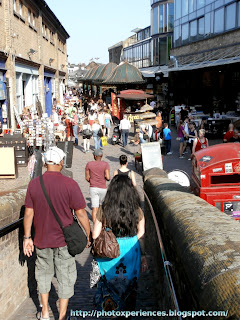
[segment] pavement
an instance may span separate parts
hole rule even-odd
[[[68,314],[72,311],[81,310],[91,311],[93,307],[92,303],[94,294],[96,289],[89,289],[89,275],[91,268],[92,257],[89,249],[85,249],[81,255],[76,256],[76,261],[78,277],[75,287],[75,295],[70,299],[69,303]],[[156,285],[154,277],[154,258],[151,251],[151,247],[146,248],[149,267],[148,271],[140,274],[137,302],[137,309],[150,310],[158,310],[157,294],[156,293],[159,289]],[[83,153],[82,138],[80,138],[80,145],[74,148],[72,166],[72,168],[66,169],[73,173],[73,178],[78,182],[81,189],[86,200],[87,206],[86,210],[91,220],[91,208],[89,190],[89,185],[85,178],[85,167],[87,162],[93,160],[94,143],[91,139],[91,152],[87,153]],[[113,145],[109,144],[103,148],[103,160],[109,162],[110,166],[110,173],[112,178],[114,170],[119,169],[119,155],[124,154],[128,155],[129,169],[135,171],[138,188],[143,203],[145,201],[141,187],[143,187],[142,174],[136,171],[134,165],[134,153],[139,151],[140,147],[129,144],[124,148],[118,145]],[[178,151],[179,143],[176,139],[176,133],[174,128],[171,128],[173,133],[172,144],[173,155],[168,155],[163,157],[163,165],[165,170],[169,171],[173,169],[180,169],[186,171],[189,175],[191,172],[191,161],[188,161],[188,156],[184,159],[179,159]],[[28,297],[9,320],[29,320],[36,319],[36,313],[39,308],[39,301],[37,295],[32,295],[32,298]],[[0,192],[5,192],[28,184],[29,180],[29,175],[26,166],[19,169],[19,175],[17,179],[13,180],[2,180]],[[52,284],[52,289],[50,293],[50,319],[58,319],[58,313],[57,308],[58,304],[56,278],[54,278]],[[138,317],[135,319],[152,319],[152,317]],[[72,320],[79,319],[82,317],[71,317]],[[93,316],[84,319],[95,319]],[[147,237],[152,235],[146,235]]]

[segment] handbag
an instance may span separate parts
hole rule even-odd
[[[44,194],[49,206],[62,230],[66,241],[69,253],[71,255],[74,257],[76,254],[80,254],[83,251],[87,244],[87,239],[86,235],[81,226],[75,214],[73,217],[74,219],[72,224],[70,226],[64,227],[63,226],[61,221],[53,206],[51,201],[46,191],[42,175],[39,176],[41,186]]]
[[[92,132],[90,129],[87,129],[83,130],[83,135],[86,136],[92,136],[93,133]]]
[[[93,241],[92,251],[93,255],[98,257],[105,258],[117,258],[120,254],[120,249],[116,237],[112,231],[111,228],[103,227],[101,232],[99,236]]]
[[[97,132],[98,137],[101,137],[99,138],[103,137],[103,134],[102,129],[99,129],[98,134]]]

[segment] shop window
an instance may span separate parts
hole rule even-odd
[[[183,24],[182,27],[182,44],[184,44],[188,42],[189,36],[189,24],[187,23],[185,24]]]
[[[217,10],[216,9],[214,16],[214,33],[219,33],[224,31],[224,8],[222,8]]]
[[[195,41],[197,37],[197,20],[190,22],[190,41]]]
[[[226,30],[228,30],[232,29],[236,27],[236,3],[233,3],[233,4],[226,6],[226,27],[225,25]]]

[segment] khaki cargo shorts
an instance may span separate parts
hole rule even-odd
[[[42,249],[36,248],[37,257],[36,262],[35,274],[39,292],[42,294],[50,292],[51,286],[51,282],[55,272],[58,284],[58,294],[59,298],[66,299],[71,298],[74,294],[74,285],[76,281],[77,277],[76,265],[75,258],[70,255],[68,251],[67,246],[63,247],[55,248],[48,248]]]

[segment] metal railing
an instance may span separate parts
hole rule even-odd
[[[7,225],[0,229],[0,238],[1,238],[9,233],[13,231],[21,226],[23,222],[23,218],[21,218]]]

